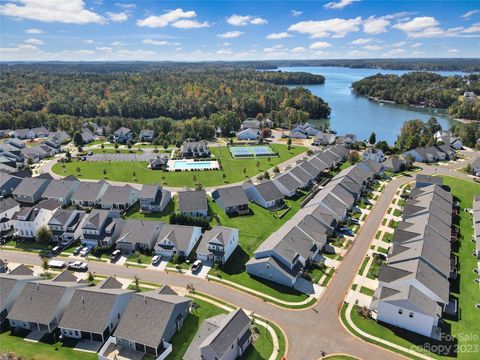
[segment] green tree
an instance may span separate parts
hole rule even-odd
[[[81,146],[83,143],[83,138],[80,132],[76,130],[73,136],[73,142],[75,145],[76,146]]]
[[[370,135],[369,140],[369,144],[373,145],[374,144],[376,143],[376,136],[375,132],[372,132]]]
[[[37,243],[43,244],[47,244],[51,242],[52,238],[52,234],[48,226],[44,225],[38,229],[35,238]]]
[[[350,151],[348,155],[347,160],[352,165],[356,163],[360,160],[358,152],[354,151]]]

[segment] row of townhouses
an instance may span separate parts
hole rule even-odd
[[[393,245],[389,251],[386,263],[381,265],[378,278],[379,286],[375,292],[371,307],[378,320],[431,338],[441,339],[440,322],[443,313],[456,314],[456,302],[450,299],[450,281],[456,279],[456,260],[451,254],[451,242],[456,239],[456,234],[452,229],[452,216],[456,210],[453,206],[453,199],[451,193],[443,188],[441,178],[422,175],[417,175],[415,186],[407,196],[401,221],[393,234]]]
[[[47,281],[36,275],[30,268],[21,265],[7,273],[0,274],[0,323],[8,322],[13,332],[28,331],[35,332],[42,336],[49,334],[61,334],[64,339],[79,339],[98,343],[99,359],[109,359],[116,354],[120,357],[131,355],[133,350],[139,355],[143,354],[163,358],[173,350],[170,340],[182,327],[185,320],[189,315],[192,300],[179,295],[167,285],[151,291],[136,293],[132,290],[123,289],[121,282],[111,276],[94,286],[83,281],[79,281],[73,273],[66,271]],[[216,316],[205,320],[188,349],[187,359],[232,359],[241,356],[251,343],[250,319],[244,311],[240,309],[229,314]]]

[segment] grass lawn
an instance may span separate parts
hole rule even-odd
[[[1,354],[12,353],[19,357],[22,357],[29,360],[68,360],[72,359],[85,360],[96,360],[99,356],[96,354],[77,351],[72,348],[76,342],[72,344],[66,343],[65,345],[60,342],[53,344],[41,341],[37,343],[26,342],[23,337],[11,335],[9,330],[0,334],[0,358],[3,358]]]
[[[178,207],[178,201],[175,195],[164,210],[160,213],[154,213],[148,214],[140,213],[139,210],[140,206],[138,202],[133,206],[129,209],[125,215],[125,218],[140,219],[148,220],[153,221],[161,221],[169,224],[169,217],[171,213],[175,212]]]
[[[21,251],[30,252],[35,252],[47,250],[51,250],[52,246],[44,244],[36,243],[35,241],[29,242],[17,242],[13,240],[12,240],[8,242],[7,241],[6,246],[10,246],[15,248]]]
[[[381,253],[386,254],[388,253],[388,249],[382,247],[378,247],[377,250],[377,251]]]
[[[90,151],[94,154],[118,154],[116,153],[123,154],[134,153],[141,154],[144,152],[138,149],[118,149],[106,148],[102,149],[100,148],[96,148],[94,149],[88,151]]]
[[[369,259],[367,256],[363,261],[361,266],[359,270],[359,274],[362,275],[366,267],[369,260]]]
[[[193,187],[197,184],[201,184],[205,187],[239,182],[263,172],[307,150],[304,146],[295,146],[288,150],[287,146],[282,144],[271,144],[272,149],[278,153],[278,157],[251,159],[233,159],[226,147],[211,147],[211,152],[222,164],[223,170],[178,172],[165,172],[158,170],[147,170],[147,162],[82,162],[74,161],[64,164],[55,164],[52,170],[57,174],[65,176],[72,174],[80,178],[93,179],[104,179],[115,181],[146,183],[156,183],[176,187]],[[103,174],[104,168],[108,174]],[[78,167],[81,172],[76,172]],[[134,181],[134,171],[136,181]]]
[[[139,252],[135,252],[127,257],[127,261],[131,262],[135,262],[139,264],[151,265],[152,256],[146,255]]]
[[[360,289],[360,293],[370,296],[373,296],[375,291],[366,287],[362,286]]]
[[[255,335],[255,340],[252,347],[251,345],[240,358],[240,360],[260,360],[269,358],[273,351],[273,347],[272,338],[270,334],[266,328],[259,325],[255,325],[258,332]]]
[[[383,262],[384,261],[377,257],[374,257],[370,267],[366,276],[371,279],[376,279],[378,278],[378,274],[380,267]]]
[[[383,237],[382,241],[386,242],[391,243],[393,239],[393,234],[391,233],[385,232]]]
[[[395,209],[393,215],[397,217],[398,217],[402,215],[402,211],[398,209]]]
[[[346,162],[342,163],[339,167],[339,171],[343,170],[352,166],[352,164],[348,162]]]

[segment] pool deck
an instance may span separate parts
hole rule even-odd
[[[170,171],[182,171],[203,170],[217,170],[220,168],[219,164],[217,160],[202,160],[196,161],[193,159],[185,159],[181,160],[168,160],[167,165],[167,170]],[[187,165],[186,167],[182,168],[175,168],[175,163],[177,162],[186,163]],[[211,165],[209,166],[192,166],[197,163],[201,163],[202,162],[208,163]]]

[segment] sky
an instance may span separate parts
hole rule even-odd
[[[0,0],[0,61],[125,61],[138,60],[159,61],[163,60],[180,61],[299,59],[450,57],[480,57],[480,1],[411,1],[343,0],[321,1],[179,1],[150,0],[146,1],[98,0]]]

